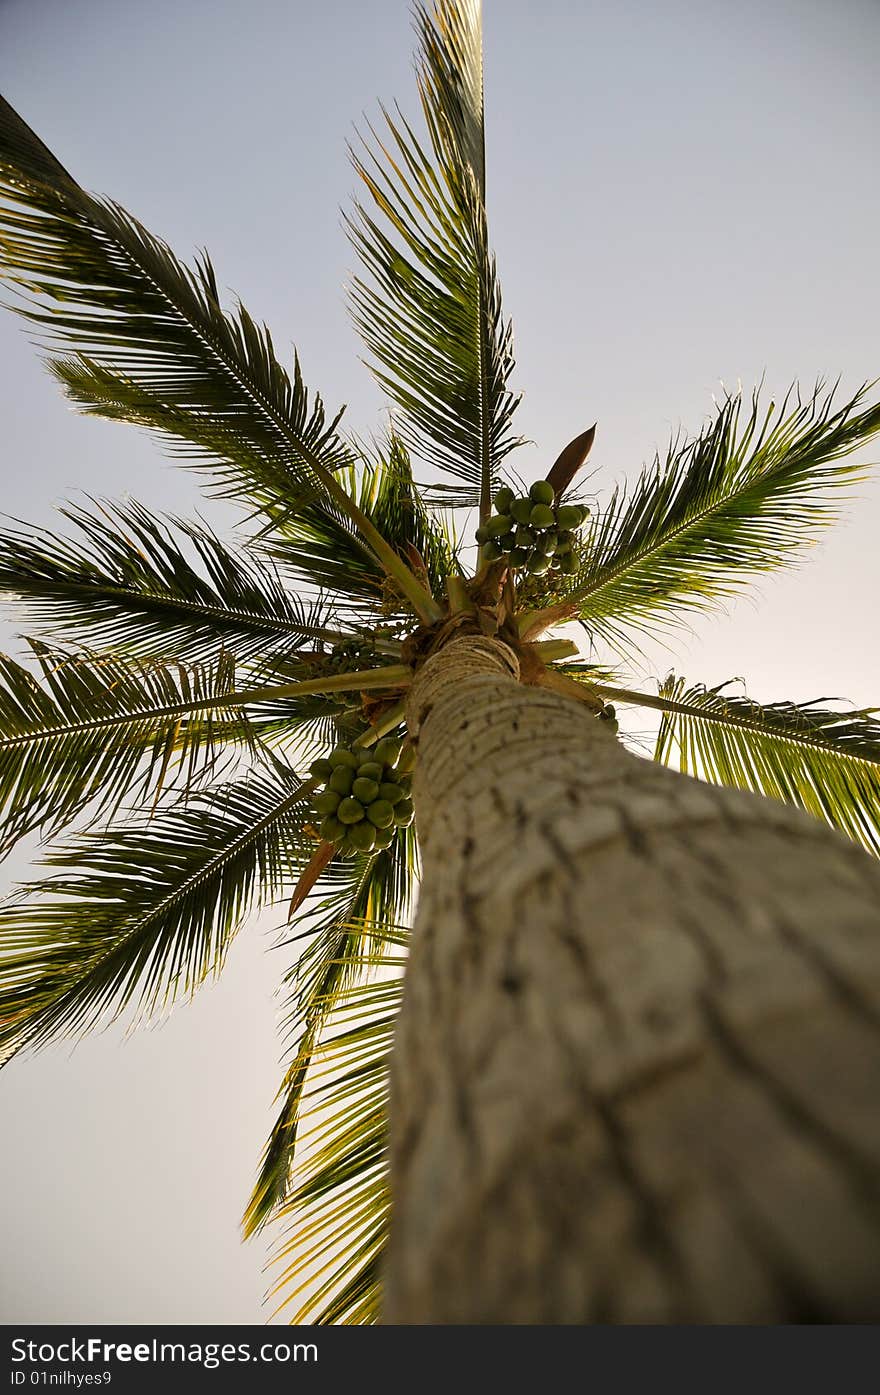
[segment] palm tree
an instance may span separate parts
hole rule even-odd
[[[423,135],[397,112],[351,153],[366,193],[347,223],[362,269],[350,292],[354,319],[393,407],[393,428],[369,444],[345,432],[242,306],[225,311],[207,254],[189,267],[118,204],[86,194],[12,108],[0,102],[0,259],[22,314],[42,333],[51,372],[82,412],[145,427],[245,512],[234,549],[203,525],[154,516],[134,502],[65,509],[66,532],[9,527],[0,536],[0,587],[34,618],[30,665],[1,659],[0,784],[5,848],[28,834],[62,838],[45,856],[47,874],[0,907],[0,1057],[188,996],[221,968],[231,939],[253,908],[283,899],[289,908],[286,1028],[293,1044],[244,1227],[286,1219],[280,1286],[300,1322],[530,1322],[860,1319],[878,1310],[876,951],[880,875],[880,727],[873,712],[751,698],[672,675],[657,693],[631,688],[641,635],[716,604],[811,543],[857,471],[849,457],[880,429],[880,405],[818,389],[778,405],[730,394],[695,438],[680,439],[600,508],[577,490],[595,430],[586,430],[531,484],[513,471],[513,353],[486,225],[479,0],[415,5]],[[618,733],[615,703],[661,712],[655,761],[641,759]],[[559,628],[569,624],[590,636],[589,662]],[[417,876],[419,913],[407,929]]]

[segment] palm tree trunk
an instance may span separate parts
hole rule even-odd
[[[880,866],[844,839],[805,815],[752,795],[717,789],[628,754],[588,711],[551,691],[514,682],[515,657],[497,641],[463,637],[426,662],[412,687],[407,718],[420,752],[414,792],[425,872],[392,1068],[391,1156],[393,1216],[386,1277],[386,1322],[422,1323],[765,1322],[877,1320],[880,1316],[880,1055],[878,1051]]]

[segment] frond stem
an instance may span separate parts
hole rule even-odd
[[[829,741],[812,732],[783,731],[742,715],[709,710],[654,695],[589,681],[591,689],[608,699],[654,709],[666,713],[674,713],[723,726],[735,727],[797,746],[829,751],[843,759],[880,766],[880,755],[872,756],[856,750],[851,752],[837,742]]]
[[[386,667],[354,673],[335,674],[324,678],[283,685],[274,685],[238,692],[233,692],[145,710],[120,713],[56,727],[33,729],[0,738],[0,750],[59,737],[131,724],[158,718],[174,718],[215,708],[242,707],[276,700],[344,691],[364,691],[376,688],[398,689],[410,685],[413,671],[408,665],[391,665]]]

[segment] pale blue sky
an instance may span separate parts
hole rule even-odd
[[[598,418],[596,486],[633,473],[678,426],[699,427],[721,382],[784,388],[793,377],[842,376],[845,390],[880,373],[876,61],[880,46],[880,7],[872,0],[569,0],[485,0],[489,208],[506,301],[516,331],[521,432],[538,443],[515,460],[525,476],[541,474],[567,439]],[[393,96],[412,110],[411,37],[406,0],[249,0],[247,6],[214,0],[0,0],[0,88],[84,185],[118,199],[185,256],[207,244],[221,281],[270,324],[280,353],[297,343],[307,377],[331,404],[349,402],[349,426],[365,431],[379,421],[380,398],[358,360],[341,289],[352,262],[338,212],[354,184],[343,145],[360,113]],[[272,993],[281,967],[268,945],[271,915],[239,939],[223,981],[161,1027],[122,1044],[114,1033],[13,1064],[0,1077],[0,1228],[8,1261],[0,1281],[0,1321],[263,1321],[263,1245],[239,1246],[236,1223],[267,1128],[278,1074]],[[674,664],[691,679],[714,683],[744,673],[757,699],[844,696],[864,706],[880,696],[876,614],[880,471],[855,494],[847,520],[800,570],[766,581],[746,600],[647,655],[656,675]],[[0,317],[0,404],[4,426],[3,511],[45,524],[55,503],[78,492],[133,495],[156,507],[192,511],[197,484],[133,431],[73,417],[29,348],[18,321]]]

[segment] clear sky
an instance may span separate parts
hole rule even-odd
[[[876,179],[880,5],[870,0],[518,0],[485,0],[488,194],[505,300],[516,334],[521,433],[537,442],[514,461],[526,478],[543,474],[563,444],[597,418],[596,488],[633,473],[680,426],[699,428],[723,382],[748,388],[765,374],[768,392],[841,374],[843,391],[880,374],[880,192]],[[353,122],[393,96],[414,110],[407,0],[185,0],[0,0],[0,88],[85,186],[116,198],[185,257],[206,244],[225,285],[271,326],[280,353],[297,343],[307,379],[362,432],[379,423],[381,398],[357,360],[358,343],[347,321],[342,284],[352,263],[338,213],[355,183],[344,150]],[[239,1245],[237,1223],[269,1124],[279,1074],[273,994],[283,966],[269,949],[272,914],[241,933],[222,981],[156,1029],[123,1041],[118,1031],[13,1063],[0,1076],[1,1322],[262,1322],[265,1244]],[[843,696],[861,706],[879,701],[880,470],[854,493],[845,521],[806,561],[647,655],[647,672],[662,676],[670,666],[707,685],[743,674],[758,701]],[[133,430],[74,417],[30,349],[19,320],[0,317],[3,511],[45,525],[62,498],[129,493],[156,508],[192,513],[198,485]]]

